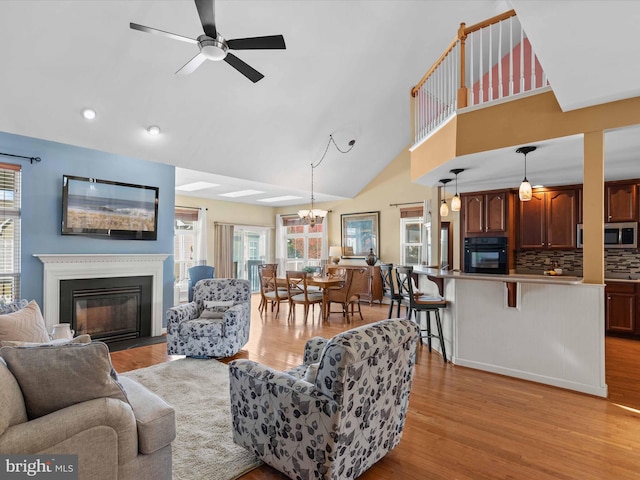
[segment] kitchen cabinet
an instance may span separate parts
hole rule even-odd
[[[500,236],[507,233],[508,207],[509,192],[504,190],[471,194],[461,194],[464,237],[488,235],[493,236]]]
[[[571,249],[576,248],[576,232],[578,209],[578,189],[558,189],[554,190],[534,191],[531,200],[527,202],[519,202],[519,227],[518,244],[520,249]]]
[[[605,320],[607,333],[618,333],[635,334],[638,325],[636,321],[637,305],[637,290],[638,284],[634,283],[618,282],[607,282],[605,289]]]
[[[605,184],[605,223],[620,222],[634,222],[638,220],[637,213],[637,185],[634,183],[622,183],[613,182]]]

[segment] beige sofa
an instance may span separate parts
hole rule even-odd
[[[10,369],[4,361],[0,360],[0,454],[77,454],[79,478],[88,480],[117,479],[172,479],[172,460],[171,443],[175,437],[175,411],[159,397],[131,379],[120,377],[118,382],[126,395],[126,401],[108,396],[81,401],[32,419],[28,418],[29,402],[23,392],[27,390],[19,374],[14,375],[15,368]],[[51,389],[42,387],[41,395],[46,396]],[[61,399],[51,398],[52,405]]]

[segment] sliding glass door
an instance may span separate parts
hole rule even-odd
[[[262,263],[267,263],[269,259],[269,228],[264,227],[246,226],[234,226],[234,246],[233,251],[234,265],[236,278],[248,279],[251,283],[251,288],[253,292],[259,291],[259,282],[257,270],[257,266]]]

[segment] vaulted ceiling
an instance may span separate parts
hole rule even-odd
[[[635,29],[640,20],[640,2],[616,1],[585,2],[520,0],[419,1],[223,0],[216,2],[216,24],[226,39],[283,33],[288,49],[234,52],[266,77],[254,85],[224,62],[206,62],[190,75],[173,74],[197,52],[197,46],[129,29],[129,21],[194,38],[203,32],[193,1],[55,1],[0,1],[0,91],[0,131],[35,137],[178,166],[178,183],[206,179],[220,185],[194,194],[216,197],[223,192],[249,188],[265,192],[236,200],[256,203],[267,196],[292,195],[300,198],[274,205],[307,203],[310,184],[310,165],[321,158],[331,133],[342,149],[352,137],[357,142],[350,154],[342,155],[331,145],[323,164],[315,173],[316,200],[353,197],[410,143],[409,90],[452,40],[460,22],[475,23],[514,7],[564,110],[640,95],[640,66],[628,60],[639,57]],[[629,135],[630,141],[618,155],[628,158],[637,151],[636,135]],[[96,119],[88,123],[79,113],[87,106],[97,110]],[[162,135],[151,138],[144,129],[153,124],[161,126]]]

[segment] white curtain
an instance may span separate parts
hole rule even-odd
[[[278,265],[278,271],[282,273],[286,272],[287,247],[284,228],[282,215],[278,214],[276,215],[275,238],[275,260]]]
[[[194,259],[196,265],[207,265],[207,219],[206,208],[200,206],[198,213],[198,217],[196,227],[195,250]]]

